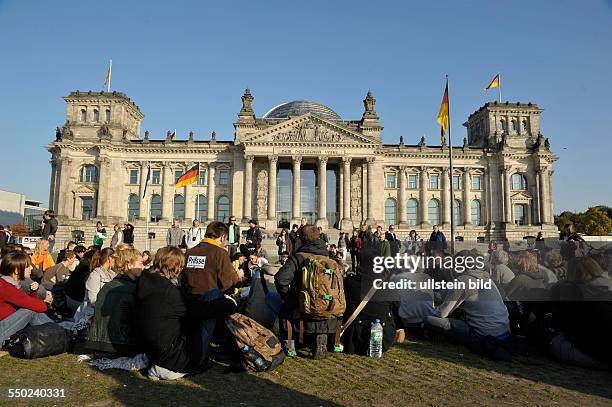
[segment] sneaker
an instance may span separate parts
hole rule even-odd
[[[398,329],[397,331],[396,329],[395,342],[395,343],[402,344],[405,340],[405,333],[404,329]]]
[[[327,334],[318,334],[315,338],[313,357],[314,360],[319,360],[324,358],[328,356],[327,351]]]

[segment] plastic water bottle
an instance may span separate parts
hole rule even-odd
[[[373,358],[381,358],[382,356],[383,331],[383,328],[381,324],[379,319],[376,319],[371,328],[370,339],[369,352],[369,356]]]
[[[254,364],[257,371],[264,371],[269,367],[269,363],[262,358],[258,353],[254,351],[250,351],[249,345],[244,345],[242,350],[244,354],[245,359],[246,359]]]

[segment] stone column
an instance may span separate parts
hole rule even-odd
[[[326,177],[327,165],[328,157],[320,157],[318,161],[318,183],[319,195],[318,218],[315,225],[320,226],[324,229],[328,229],[328,221],[326,216],[327,206],[327,190]]]
[[[428,219],[428,209],[427,194],[429,185],[428,172],[426,167],[422,167],[419,176],[419,205],[420,213],[421,229],[427,229],[430,225]]]
[[[173,213],[174,189],[174,180],[172,168],[170,162],[165,162],[163,165],[162,194],[162,219],[170,222]]]
[[[472,221],[471,216],[471,202],[469,198],[469,191],[471,190],[470,175],[470,168],[464,168],[463,177],[463,197],[464,219],[464,225],[471,225]],[[481,208],[481,218],[482,216],[482,206]]]
[[[57,174],[57,166],[55,158],[52,158],[49,162],[51,166],[51,174],[49,194],[49,209],[53,210],[57,212],[57,205],[55,201],[56,180]]]
[[[77,216],[80,220],[80,214],[73,214],[73,206],[74,200],[71,191],[71,186],[70,177],[72,170],[73,159],[69,157],[62,157],[60,163],[59,186],[55,186],[58,190],[57,199],[57,203],[58,215],[69,217]]]
[[[252,217],[252,180],[253,168],[254,156],[248,154],[245,158],[245,164],[244,187],[244,205],[243,222],[245,223],[249,221]]]
[[[215,181],[215,167],[212,165],[208,165],[208,179],[207,198],[208,202],[207,203],[208,209],[207,207],[208,212],[207,217],[209,222],[215,220],[215,186],[216,188]]]
[[[401,166],[399,174],[399,191],[398,195],[399,205],[398,204],[399,212],[399,228],[408,228],[407,219],[407,196],[406,192],[407,186],[407,177],[406,173],[407,169],[405,166]]]
[[[140,177],[139,200],[139,211],[138,216],[140,220],[145,220],[148,215],[147,212],[148,206],[146,202],[149,198],[149,195],[151,195],[150,191],[143,200],[143,194],[144,194],[149,163],[143,160],[140,164]]]
[[[108,186],[110,179],[110,158],[106,157],[99,157],[99,173],[98,188],[96,210],[96,217],[103,217],[108,216],[108,207],[110,202],[107,202],[108,197],[107,196]],[[117,199],[121,199],[118,196]]]
[[[551,170],[547,171],[548,176],[547,177],[548,192],[547,211],[547,224],[554,224],[554,207],[553,194],[552,181],[552,177],[555,171],[551,169]]]
[[[504,222],[508,224],[513,224],[512,216],[512,212],[510,196],[510,175],[509,177],[510,168],[509,166],[505,166],[502,171],[503,192],[504,212]]]
[[[541,224],[545,224],[549,223],[549,214],[548,210],[549,206],[548,199],[548,183],[546,178],[546,174],[548,170],[545,166],[538,171],[539,183],[539,190],[540,194],[538,198],[540,202]]]
[[[342,201],[343,208],[343,218],[341,224],[341,229],[346,231],[350,231],[354,228],[354,224],[351,218],[351,157],[346,157],[346,156],[342,158],[343,164],[343,203]]]
[[[300,224],[301,212],[301,168],[302,156],[294,156],[293,160],[292,181],[293,179],[292,188],[292,224]]]
[[[367,187],[368,191],[367,200],[367,216],[366,223],[369,225],[375,226],[376,221],[375,216],[375,200],[382,197],[375,197],[373,193],[372,193],[375,189],[374,185],[375,181],[374,177],[375,171],[374,169],[375,157],[367,157]]]
[[[452,212],[452,198],[450,191],[450,171],[448,167],[443,168],[442,175],[442,220],[444,230],[445,229],[449,229],[451,220]]]
[[[540,175],[540,169],[538,169],[534,178],[535,184],[535,193],[533,203],[534,201],[534,224],[543,224],[542,218],[542,214],[541,209],[542,208],[541,201]]]
[[[269,156],[268,187],[268,221],[276,221],[276,215],[277,187],[277,168],[278,156]],[[277,226],[274,222],[274,228]]]

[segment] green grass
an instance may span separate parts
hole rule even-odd
[[[102,372],[76,362],[76,354],[65,354],[38,360],[21,360],[6,356],[0,358],[0,387],[3,393],[0,405],[28,405],[27,400],[20,403],[9,402],[6,396],[6,388],[66,387],[68,398],[58,401],[45,400],[42,405],[108,406],[115,405],[137,406],[141,405],[168,406],[194,405],[243,406],[367,406],[371,405],[384,406],[414,405],[431,406],[551,406],[564,405],[587,406],[612,406],[612,373],[590,371],[560,364],[538,356],[518,357],[514,363],[493,362],[479,357],[460,347],[448,344],[419,341],[408,341],[402,345],[395,346],[379,360],[350,355],[338,354],[319,361],[302,358],[288,359],[275,371],[261,374],[229,373],[224,366],[217,364],[205,373],[173,382],[151,382],[140,373],[114,370]]]

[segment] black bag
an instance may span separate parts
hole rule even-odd
[[[60,354],[68,351],[70,343],[68,332],[60,326],[54,323],[46,323],[41,325],[29,326],[12,335],[6,344],[5,349],[14,357],[25,359],[33,359]]]

